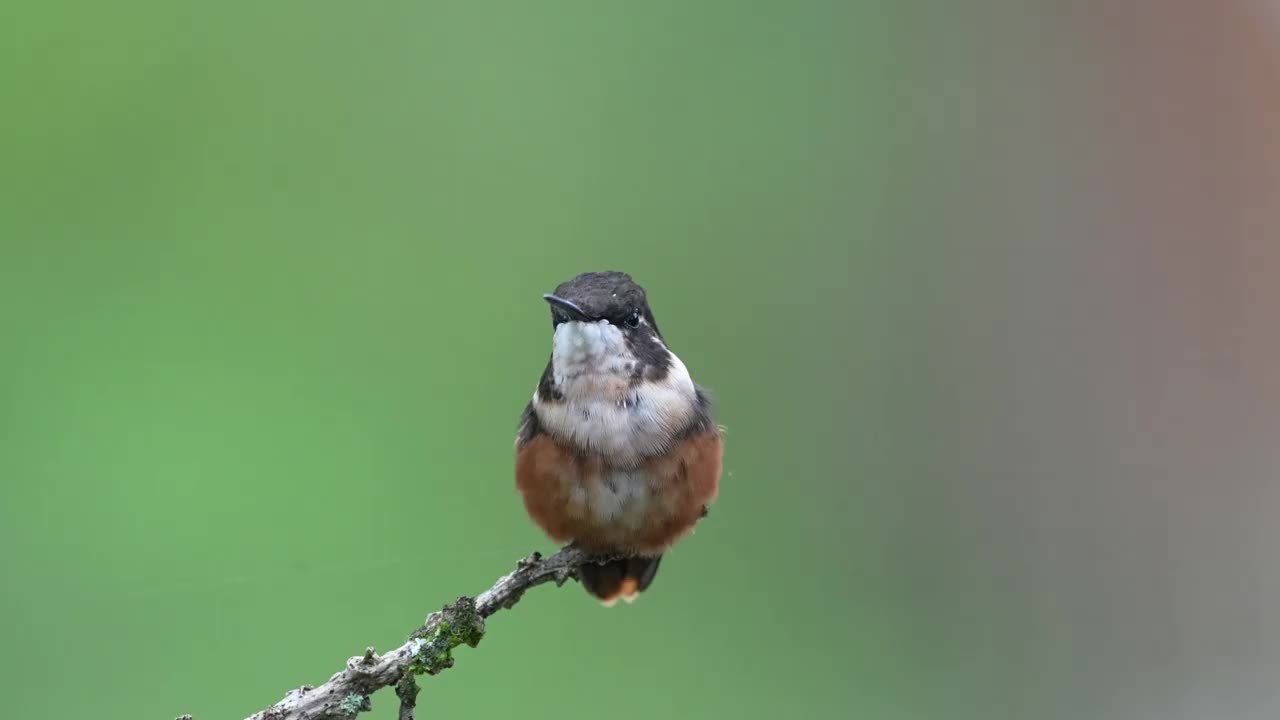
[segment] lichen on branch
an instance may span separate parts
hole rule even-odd
[[[372,708],[372,695],[383,688],[393,687],[401,702],[400,720],[412,720],[419,689],[414,677],[422,675],[434,675],[454,665],[453,651],[460,645],[477,646],[485,632],[485,620],[500,610],[513,607],[528,589],[551,582],[559,586],[569,579],[577,579],[581,565],[608,559],[592,556],[570,545],[547,558],[536,553],[520,561],[514,571],[498,579],[493,586],[473,598],[465,596],[429,615],[402,646],[380,656],[370,647],[363,655],[350,658],[343,669],[318,686],[304,686],[290,691],[278,702],[250,716],[247,720],[348,720]]]

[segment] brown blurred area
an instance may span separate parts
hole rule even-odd
[[[902,419],[901,435],[920,437],[910,469],[938,480],[907,500],[902,512],[937,529],[930,537],[911,535],[920,569],[906,579],[941,619],[914,638],[919,656],[933,659],[938,681],[937,707],[1004,708],[1011,717],[1271,718],[1280,713],[1280,522],[1280,157],[1280,4],[1261,2],[1133,2],[994,4],[974,23],[972,148],[940,156],[924,207],[944,233],[915,253],[907,302],[924,331],[904,351],[930,416]],[[968,83],[951,62],[927,71],[919,92],[955,98]],[[958,679],[968,672],[990,673],[982,682]]]

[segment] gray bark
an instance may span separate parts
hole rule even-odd
[[[550,582],[561,585],[570,578],[577,578],[577,569],[586,562],[601,561],[570,545],[545,559],[536,553],[520,561],[514,571],[498,579],[494,585],[474,598],[463,597],[428,616],[421,627],[411,633],[407,642],[381,656],[370,646],[363,655],[350,658],[343,669],[318,686],[303,686],[290,691],[278,702],[250,716],[247,720],[328,720],[349,719],[371,708],[371,695],[381,689],[394,686],[401,702],[400,717],[405,720],[413,719],[417,693],[416,675],[433,675],[453,665],[452,650],[463,643],[475,647],[484,633],[485,619],[502,609],[513,607],[528,589]]]

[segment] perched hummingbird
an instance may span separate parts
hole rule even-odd
[[[693,381],[686,366],[665,344],[642,288],[623,272],[587,272],[562,284],[544,298],[550,305],[554,332],[551,357],[520,422],[516,442],[515,480],[530,518],[556,543],[573,542],[588,552],[615,558],[602,564],[588,564],[579,569],[580,578],[587,591],[610,607],[618,598],[630,602],[653,582],[663,553],[690,531],[716,497],[722,464],[722,437],[711,415],[709,398]]]

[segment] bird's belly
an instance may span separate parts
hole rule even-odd
[[[611,465],[599,457],[584,457],[559,444],[549,436],[539,437],[522,449],[517,459],[517,482],[530,514],[554,540],[561,542],[572,540],[593,551],[659,554],[695,525],[716,493],[720,471],[720,441],[718,433],[707,433],[683,441],[669,454],[650,458],[634,467],[624,468]]]
[[[661,478],[655,476],[648,467],[621,469],[605,466],[597,468],[588,468],[578,476],[566,475],[562,480],[568,500],[567,507],[570,513],[581,517],[588,523],[622,533],[638,530],[646,521],[658,519],[670,512],[668,491]]]
[[[679,505],[684,495],[674,483],[674,478],[660,476],[652,466],[621,469],[590,461],[578,465],[578,472],[567,472],[561,475],[559,493],[564,500],[564,514],[573,528],[570,539],[602,552],[653,550],[664,543],[655,530],[669,525],[673,517],[679,513]]]

